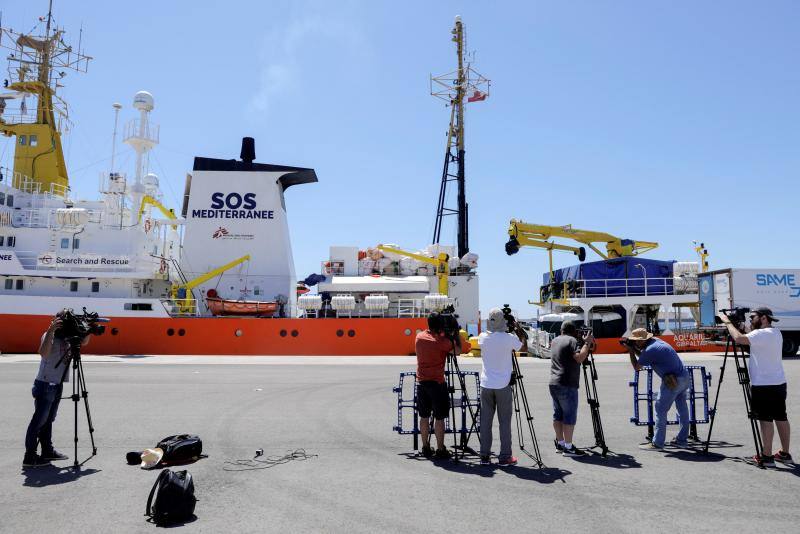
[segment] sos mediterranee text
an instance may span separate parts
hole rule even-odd
[[[211,195],[210,209],[192,209],[192,218],[219,219],[274,219],[274,210],[257,210],[256,193],[245,193],[243,196],[238,193],[230,193],[226,195],[220,192],[216,192]]]

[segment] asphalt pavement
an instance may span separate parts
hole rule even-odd
[[[392,390],[401,371],[414,370],[413,357],[360,358],[84,357],[84,366],[98,454],[75,471],[71,460],[36,469],[21,469],[24,435],[33,407],[30,388],[37,369],[36,356],[0,356],[0,532],[144,532],[156,530],[143,516],[147,495],[158,473],[126,465],[125,452],[154,446],[163,436],[189,432],[201,436],[208,457],[186,467],[196,480],[196,519],[177,528],[193,532],[532,532],[536,531],[565,532],[790,532],[797,528],[800,481],[800,468],[783,466],[763,471],[741,460],[755,453],[740,388],[733,370],[726,372],[710,456],[692,450],[640,451],[646,429],[628,422],[632,412],[631,366],[622,357],[598,357],[598,388],[606,440],[612,452],[606,457],[563,458],[553,450],[547,361],[524,359],[522,368],[545,466],[540,469],[519,450],[515,431],[514,451],[521,461],[515,468],[481,467],[475,457],[460,462],[430,461],[414,455],[411,437],[392,432],[397,419],[397,396]],[[238,471],[230,461],[251,459],[260,447],[268,457],[302,449],[311,457],[257,470]],[[72,458],[73,405],[63,400],[54,429],[54,443]],[[785,360],[789,389],[789,417],[795,416],[800,400],[800,360]],[[575,441],[579,447],[594,443],[590,416],[581,384],[581,402]],[[713,376],[712,396],[719,377],[720,357],[685,355],[686,362],[705,365]],[[80,409],[79,459],[90,453],[85,413]],[[461,359],[463,370],[479,370],[480,360]],[[699,433],[704,438],[709,425],[699,425]],[[668,440],[677,431],[670,426]]]

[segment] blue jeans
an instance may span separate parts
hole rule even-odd
[[[52,424],[55,420],[62,393],[63,384],[51,385],[46,382],[35,380],[32,388],[35,410],[27,431],[25,441],[26,454],[35,454],[37,450],[37,444],[41,443],[43,453],[52,451]]]
[[[655,446],[662,447],[664,446],[666,435],[667,413],[674,402],[678,413],[678,420],[680,425],[680,429],[676,437],[677,441],[683,443],[687,441],[690,429],[690,416],[687,402],[690,379],[688,372],[683,375],[677,377],[677,385],[675,389],[671,390],[664,384],[663,379],[660,388],[658,398],[654,404],[655,412],[655,432],[652,442]]]
[[[567,425],[576,425],[578,407],[578,388],[573,388],[561,385],[551,384],[549,388],[554,409],[553,420],[561,422]]]

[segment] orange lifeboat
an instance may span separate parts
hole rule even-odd
[[[277,302],[254,301],[242,300],[233,300],[220,298],[215,290],[212,289],[207,292],[206,300],[209,311],[215,316],[248,316],[271,317],[278,311],[279,305]]]

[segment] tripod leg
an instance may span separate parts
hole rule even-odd
[[[78,454],[78,404],[79,400],[78,389],[79,389],[78,382],[78,370],[77,362],[73,360],[72,381],[72,394],[71,398],[73,402],[74,414],[74,455],[73,459],[74,459],[73,467],[77,469],[79,467]]]
[[[762,468],[761,458],[763,455],[763,443],[761,435],[759,423],[756,419],[751,409],[752,403],[749,374],[743,353],[738,354],[735,344],[733,348],[735,362],[740,383],[742,386],[746,411],[751,427],[751,431],[758,459],[758,466]],[[739,359],[741,356],[741,363]]]
[[[83,399],[87,418],[87,422],[92,450],[92,456],[97,455],[97,450],[93,436],[94,430],[88,399],[88,392],[86,388],[85,377],[83,370],[82,361],[79,360],[78,369],[80,392]]]
[[[715,420],[720,392],[723,381],[731,343],[731,339],[729,335],[726,345],[723,363],[720,369],[720,375],[717,390],[715,396],[713,408],[710,411],[710,415],[709,428],[706,441],[703,450],[704,454],[708,453],[712,433]]]

